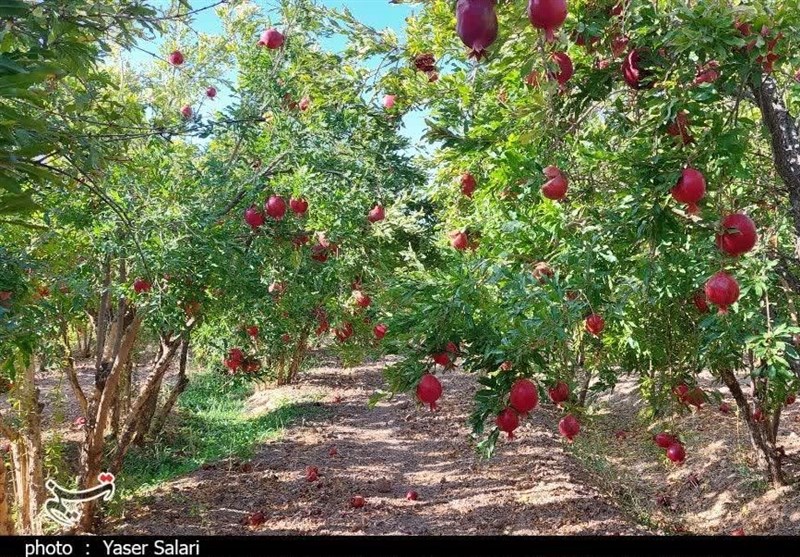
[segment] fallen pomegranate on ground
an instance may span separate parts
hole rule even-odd
[[[305,478],[307,482],[316,482],[319,478],[319,472],[317,467],[313,466],[307,466],[305,470]]]
[[[666,453],[667,458],[672,462],[678,465],[682,464],[685,460],[686,456],[685,449],[679,442],[675,442],[668,447]]]
[[[568,441],[572,442],[579,433],[580,431],[580,422],[571,414],[569,414],[559,421],[559,431]]]
[[[365,506],[366,502],[365,498],[360,495],[356,495],[351,498],[350,502],[350,506],[353,508],[361,508]]]
[[[413,490],[409,490],[406,495],[406,499],[410,501],[414,501],[418,500],[418,496],[419,497],[417,492]]]

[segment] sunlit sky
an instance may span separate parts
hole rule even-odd
[[[412,14],[418,7],[405,4],[391,4],[386,0],[317,0],[323,6],[340,9],[346,7],[360,22],[378,29],[391,28],[403,42],[405,38],[405,18]],[[198,12],[194,17],[193,28],[199,32],[210,34],[222,34],[221,23],[214,8]],[[417,143],[423,131],[423,115],[418,112],[411,112],[404,117],[401,133],[411,139],[413,143]],[[340,37],[323,41],[324,48],[339,52],[344,46],[344,39]],[[252,0],[252,3],[260,7],[265,11],[276,8],[278,4],[276,0]],[[193,11],[216,3],[216,0],[190,0]],[[135,62],[146,62],[149,57],[143,52],[134,50],[129,57]],[[231,100],[227,91],[221,91],[216,100],[219,104],[216,108]],[[169,6],[168,0],[154,0],[155,5]],[[147,44],[147,50],[154,51],[157,45]]]

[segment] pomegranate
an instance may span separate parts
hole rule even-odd
[[[689,392],[689,387],[684,384],[680,384],[674,388],[673,391],[679,401],[685,404],[686,402],[686,398]]]
[[[305,470],[305,478],[307,482],[316,482],[318,479],[318,468],[314,466],[307,466]]]
[[[453,355],[457,355],[459,351],[458,345],[454,342],[449,340],[445,346],[445,351]]]
[[[629,38],[625,35],[621,34],[617,34],[612,38],[611,43],[611,49],[614,56],[617,57],[623,54],[625,51],[629,42]]]
[[[193,114],[193,110],[191,106],[187,105],[183,105],[180,110],[180,112],[183,118],[187,120],[191,118]]]
[[[496,426],[502,431],[507,433],[509,439],[513,439],[513,432],[519,425],[519,416],[516,410],[512,407],[508,407],[499,413],[496,419]]]
[[[451,240],[450,241],[452,247],[457,250],[461,251],[466,250],[469,246],[469,241],[468,237],[466,233],[462,231],[451,231],[450,236]]]
[[[175,50],[168,55],[168,63],[174,66],[179,66],[183,64],[185,59],[181,51]]]
[[[534,27],[544,30],[547,43],[555,41],[555,30],[559,28],[565,20],[567,15],[567,5],[566,0],[529,0],[527,11],[529,20]]]
[[[249,336],[253,338],[257,338],[259,335],[259,327],[254,325],[246,327],[246,332]]]
[[[245,222],[254,230],[262,226],[265,222],[265,217],[263,213],[254,205],[245,210],[244,217]]]
[[[556,52],[552,54],[552,60],[558,65],[559,69],[557,73],[548,72],[548,78],[557,80],[560,85],[565,85],[571,78],[574,74],[574,67],[571,58],[564,52]]]
[[[553,200],[560,200],[564,198],[568,189],[568,182],[558,167],[552,166],[548,166],[543,171],[548,180],[541,188],[542,194],[547,198]]]
[[[786,397],[785,404],[786,406],[790,406],[796,402],[796,395],[797,394],[791,393]]]
[[[524,415],[536,408],[538,401],[538,391],[536,385],[531,381],[527,379],[519,379],[512,385],[510,393],[510,405],[520,413]]]
[[[134,291],[136,294],[140,294],[143,292],[147,292],[151,290],[152,286],[150,282],[143,278],[136,278],[133,284]]]
[[[461,177],[461,191],[464,196],[471,198],[476,188],[476,181],[474,177],[469,173],[464,173]]]
[[[705,285],[705,294],[707,299],[719,308],[719,314],[726,314],[730,305],[734,304],[738,300],[740,292],[738,283],[732,276],[723,271],[720,271],[708,279]]]
[[[762,422],[765,418],[764,413],[761,407],[757,406],[753,409],[752,413],[752,417],[753,421],[758,422]]]
[[[308,96],[304,96],[299,103],[298,106],[301,111],[305,111],[309,108],[311,100]]]
[[[324,318],[318,322],[318,326],[315,331],[316,335],[318,336],[324,334],[324,333],[329,331],[329,323],[326,318],[325,320]]]
[[[704,292],[702,290],[696,292],[693,297],[693,302],[696,308],[702,313],[709,313],[709,308],[708,303]]]
[[[692,214],[696,214],[700,211],[697,203],[702,199],[705,193],[706,185],[705,177],[702,173],[695,169],[688,167],[682,170],[682,174],[676,184],[671,190],[672,196],[676,201],[687,204],[687,213]]]
[[[350,502],[350,506],[354,508],[361,508],[365,506],[366,502],[365,498],[360,495],[356,495],[351,498]]]
[[[307,212],[308,208],[308,202],[303,198],[295,198],[290,198],[289,206],[292,212],[299,216],[303,215]]]
[[[439,352],[432,355],[433,361],[440,366],[447,367],[451,364],[451,360],[449,354],[446,352]]]
[[[458,0],[456,7],[456,30],[463,43],[470,48],[470,56],[480,60],[485,54],[486,49],[494,42],[497,36],[498,24],[495,8],[495,0]]]
[[[686,145],[693,142],[693,138],[689,132],[688,125],[688,114],[684,111],[680,111],[676,116],[674,121],[668,125],[666,132],[673,137],[680,137],[682,143]]]
[[[667,458],[674,463],[679,465],[683,463],[685,460],[686,455],[684,446],[680,442],[675,442],[670,445],[667,449],[666,454]]]
[[[431,411],[436,410],[436,403],[442,395],[442,386],[438,379],[433,375],[429,373],[425,373],[421,378],[417,386],[416,391],[417,398],[423,403],[430,405]]]
[[[396,99],[395,95],[392,95],[388,94],[384,96],[383,101],[383,105],[385,109],[391,109],[395,106],[396,100]]]
[[[724,414],[729,414],[732,410],[731,406],[726,402],[722,402],[719,407],[719,411]]]
[[[283,198],[277,195],[271,195],[265,204],[265,212],[270,217],[277,220],[281,220],[286,212],[286,204]]]
[[[604,319],[599,315],[593,313],[586,318],[585,323],[585,327],[586,331],[593,335],[598,336],[600,335],[604,328]]]
[[[262,33],[258,42],[258,46],[265,46],[269,49],[275,49],[280,48],[283,44],[285,39],[282,33],[280,33],[276,28],[271,28],[266,30]]]
[[[625,1],[620,1],[612,7],[608,14],[612,17],[616,17],[621,16],[625,8]]]
[[[359,307],[364,308],[369,307],[371,303],[371,298],[364,292],[359,290],[354,292],[354,298],[356,303]]]
[[[712,83],[720,77],[719,70],[719,61],[713,60],[702,66],[698,67],[695,79],[693,83],[697,85],[705,83]]]
[[[568,384],[562,381],[558,381],[556,385],[548,389],[548,394],[551,401],[556,405],[560,405],[569,399],[570,393]]]
[[[641,67],[641,55],[639,51],[633,48],[627,55],[623,61],[621,67],[622,74],[625,81],[632,89],[640,89],[643,87],[642,80],[646,78],[649,74]]]
[[[215,87],[212,86],[207,88],[206,92],[206,96],[210,99],[214,99],[217,95],[217,91]]]
[[[730,534],[732,536],[746,536],[744,529],[740,527],[731,531]]]
[[[373,328],[373,334],[377,340],[382,340],[388,331],[388,326],[382,323],[380,323]]]
[[[263,512],[259,511],[249,515],[245,520],[247,524],[252,527],[257,527],[263,524],[268,520],[266,516]]]
[[[580,422],[571,414],[569,414],[561,419],[558,426],[560,433],[570,441],[571,441],[580,433]]]
[[[410,501],[414,501],[418,500],[418,494],[417,492],[413,490],[409,490],[406,495],[406,499]]]
[[[380,204],[376,204],[369,212],[367,218],[370,223],[378,222],[384,220],[385,216],[385,212],[384,207]]]
[[[673,436],[665,432],[662,432],[655,435],[653,439],[657,446],[666,449],[673,444],[678,443],[677,439]]]
[[[340,327],[334,329],[334,333],[338,341],[342,343],[348,340],[352,336],[354,331],[351,322],[346,322]]]
[[[757,236],[755,224],[747,215],[740,213],[735,213],[724,218],[721,223],[722,233],[718,234],[716,239],[717,245],[720,250],[731,256],[739,256],[751,250],[755,245],[757,240]]]

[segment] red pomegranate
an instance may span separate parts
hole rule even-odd
[[[4,302],[10,300],[13,295],[13,292],[9,291],[0,291],[0,302]]]
[[[280,33],[276,28],[271,28],[266,30],[262,33],[258,42],[258,46],[265,46],[269,49],[275,49],[280,48],[283,44],[285,39],[282,33]]]
[[[560,420],[559,425],[559,432],[571,442],[580,432],[580,422],[571,414],[569,414]]]
[[[263,213],[254,205],[245,210],[244,215],[244,219],[247,224],[254,230],[262,226],[265,222],[265,217]]]
[[[384,96],[383,101],[383,105],[385,109],[391,109],[395,106],[396,102],[396,96],[394,95],[388,94]]]
[[[445,347],[445,351],[453,355],[457,355],[459,351],[459,347],[456,343],[452,341],[448,341]]]
[[[406,495],[406,499],[410,501],[414,501],[418,500],[418,494],[417,492],[413,490],[409,490]]]
[[[181,66],[184,62],[184,56],[181,51],[175,50],[168,55],[168,61],[171,65],[176,66]]]
[[[550,399],[554,404],[559,405],[568,400],[570,393],[568,384],[562,381],[558,381],[556,385],[548,389],[548,394]]]
[[[665,432],[660,432],[654,436],[654,442],[660,447],[666,449],[672,445],[678,442],[675,437]]]
[[[667,458],[674,463],[680,465],[685,461],[686,455],[684,446],[680,442],[675,442],[670,445],[667,449],[666,454]]]
[[[686,398],[689,392],[689,387],[685,384],[678,384],[673,390],[674,394],[675,394],[679,401],[685,404],[686,402]]]
[[[346,322],[340,327],[334,329],[334,333],[337,339],[340,343],[344,343],[346,341],[352,336],[354,331],[351,322]]]
[[[309,108],[311,100],[308,96],[304,96],[299,103],[298,106],[301,111],[305,111]]]
[[[180,112],[183,118],[187,120],[191,118],[193,114],[193,110],[191,106],[189,105],[183,105],[180,110]]]
[[[246,327],[246,333],[251,337],[255,338],[259,336],[259,327],[254,325]]]
[[[586,331],[593,335],[598,336],[600,335],[604,328],[604,319],[599,315],[593,313],[586,318],[585,323],[585,327]]]
[[[641,55],[639,51],[633,48],[627,55],[623,61],[621,67],[623,78],[628,85],[634,89],[640,89],[645,85],[641,82],[647,77],[647,72],[641,67]]]
[[[558,72],[548,72],[548,78],[557,80],[560,85],[565,85],[571,78],[574,74],[574,69],[572,61],[566,52],[554,52],[551,57],[553,61],[557,64],[559,68]]]
[[[723,271],[720,271],[708,279],[705,285],[705,295],[708,300],[719,308],[719,314],[726,314],[730,305],[734,304],[738,300],[740,292],[738,283],[732,276]]]
[[[422,403],[430,405],[432,411],[436,410],[436,403],[442,395],[442,386],[438,379],[433,374],[427,373],[421,377],[416,389],[416,394],[418,398]]]
[[[794,393],[790,393],[787,397],[785,401],[785,406],[789,406],[795,403],[796,401],[796,394]]]
[[[700,211],[697,204],[704,196],[706,187],[706,183],[704,175],[695,169],[688,167],[683,169],[681,177],[671,191],[672,196],[676,201],[687,204],[687,213],[692,214],[696,214]]]
[[[696,292],[693,297],[693,302],[695,306],[700,313],[709,313],[709,308],[708,303],[704,292],[702,290]]]
[[[376,339],[382,340],[388,331],[388,325],[381,323],[376,325],[373,329],[373,333]]]
[[[471,198],[476,188],[476,181],[474,177],[469,173],[463,173],[461,177],[461,190],[462,194],[469,198]]]
[[[703,390],[699,387],[696,386],[687,392],[684,398],[683,402],[688,405],[694,406],[699,410],[705,402],[706,402],[707,398]]]
[[[450,233],[450,242],[452,247],[457,250],[461,251],[466,250],[469,246],[469,241],[468,237],[466,233],[462,231],[454,231]]]
[[[667,126],[667,133],[673,137],[680,137],[682,143],[686,145],[693,142],[693,138],[690,133],[688,127],[689,123],[688,118],[688,114],[684,111],[680,111],[676,116],[674,121]]]
[[[544,30],[547,42],[553,42],[555,39],[555,30],[559,28],[565,20],[568,12],[566,0],[529,0],[527,12],[529,20],[534,27]]]
[[[290,210],[297,215],[300,216],[304,215],[308,209],[308,201],[303,198],[297,198],[291,197],[289,204]]]
[[[752,412],[752,417],[753,421],[758,422],[762,422],[765,418],[764,413],[761,407],[759,406],[755,406]]]
[[[369,212],[367,218],[370,223],[378,222],[384,220],[385,216],[385,212],[383,206],[377,203]]]
[[[206,96],[210,99],[212,99],[216,97],[217,93],[217,91],[215,87],[212,86],[207,88],[206,92]]]
[[[729,414],[732,410],[731,406],[726,402],[721,402],[719,407],[719,411],[724,414]]]
[[[371,303],[371,299],[365,292],[358,290],[354,292],[354,298],[356,303],[359,307],[364,308],[369,307]]]
[[[705,83],[712,83],[720,77],[719,68],[719,61],[713,60],[702,66],[698,67],[695,79],[693,83],[697,85]]]
[[[746,536],[744,529],[740,527],[731,531],[730,534],[732,536]]]
[[[433,361],[440,366],[447,367],[451,364],[451,360],[449,354],[446,352],[439,352],[432,355]]]
[[[527,379],[518,379],[512,386],[510,393],[510,405],[520,413],[524,415],[536,408],[538,401],[538,391],[536,385],[531,381]]]
[[[365,506],[366,502],[365,498],[360,495],[356,495],[351,498],[350,502],[350,506],[353,508],[361,508]]]
[[[143,292],[147,292],[151,290],[152,286],[150,282],[143,278],[138,278],[133,282],[133,287],[136,294],[140,294]]]
[[[474,57],[479,61],[485,54],[486,50],[497,38],[498,24],[495,8],[495,0],[458,0],[456,7],[457,33],[465,45],[470,48],[470,57]]]
[[[519,416],[516,410],[511,407],[507,407],[499,413],[496,419],[496,426],[502,431],[507,433],[509,439],[513,439],[513,432],[519,425]]]
[[[265,204],[265,212],[270,217],[277,220],[281,220],[284,216],[286,212],[286,204],[283,198],[277,195],[271,195]]]
[[[548,180],[541,188],[542,194],[547,198],[553,200],[560,200],[564,198],[568,189],[568,181],[563,175],[559,168],[554,166],[549,166],[544,169],[544,173]]]
[[[757,239],[757,234],[755,224],[747,215],[740,213],[735,213],[724,218],[721,223],[722,232],[717,235],[716,242],[720,250],[731,256],[739,256],[749,251],[755,246]]]
[[[305,470],[305,478],[307,482],[314,482],[318,480],[318,468],[314,466],[307,466]]]

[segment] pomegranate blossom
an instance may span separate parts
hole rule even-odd
[[[498,23],[495,11],[495,0],[458,0],[456,7],[456,17],[457,21],[456,30],[463,43],[471,49],[470,56],[480,60],[485,54],[486,49],[496,40],[498,28]]]

